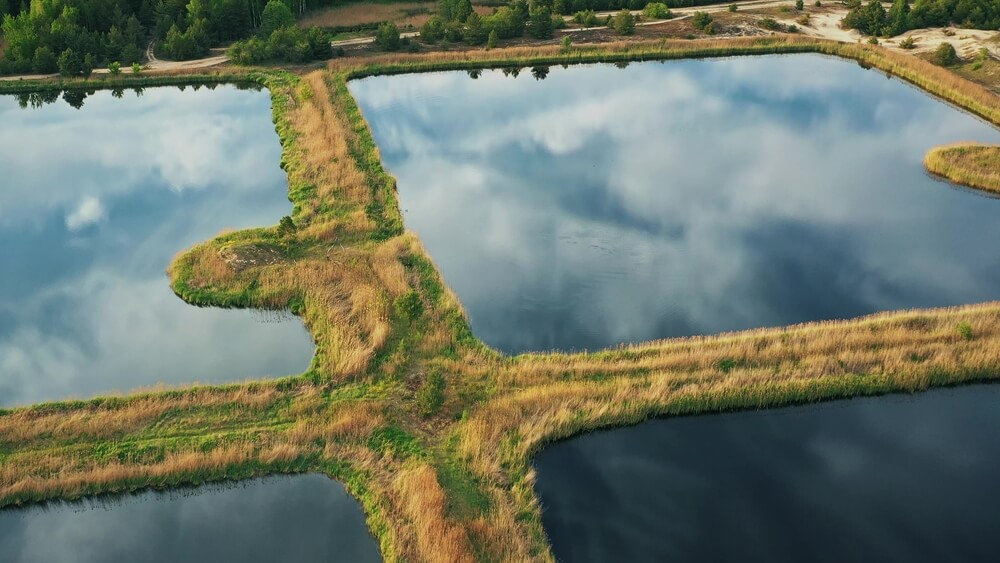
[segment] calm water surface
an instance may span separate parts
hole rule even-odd
[[[996,559],[996,540],[1000,535],[1000,484],[995,477],[1000,461],[1000,384],[933,391],[924,394],[862,399],[768,411],[656,420],[633,427],[594,433],[547,447],[536,459],[537,489],[544,508],[543,522],[558,560],[569,562],[639,561],[740,561],[753,562],[846,561],[951,562],[991,561]]]
[[[0,407],[74,397],[164,383],[217,382],[302,372],[308,365],[314,345],[298,319],[264,323],[252,312],[193,308],[172,294],[164,273],[174,254],[225,229],[269,225],[290,212],[286,178],[279,167],[280,147],[270,119],[269,94],[221,86],[214,90],[147,89],[140,98],[128,90],[122,100],[105,91],[86,97],[80,110],[62,101],[36,108],[21,109],[15,97],[0,96],[0,263]]]
[[[1000,143],[997,130],[896,80],[846,61],[810,55],[717,60],[553,68],[542,81],[525,69],[517,78],[488,70],[475,80],[460,72],[370,78],[351,83],[391,172],[396,174],[407,227],[417,232],[467,310],[473,329],[485,342],[507,353],[551,349],[592,349],[626,342],[860,315],[883,310],[960,304],[1000,298],[1000,202],[927,178],[920,162],[928,148],[961,139]]]
[[[381,561],[377,544],[368,532],[360,506],[339,483],[319,475],[259,479],[229,487],[208,486],[194,490],[134,495],[115,501],[92,501],[52,504],[39,508],[0,511],[0,558],[8,563],[199,562],[213,563],[330,562],[359,563]]]

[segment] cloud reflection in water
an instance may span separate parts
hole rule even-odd
[[[369,78],[352,83],[388,167],[397,177],[407,227],[417,232],[468,311],[475,334],[502,351],[599,348],[626,342],[861,315],[882,310],[961,304],[1000,298],[1000,258],[989,243],[1000,238],[1000,202],[953,189],[926,176],[920,160],[932,145],[959,140],[1000,141],[997,130],[900,82],[848,62],[811,55],[633,64],[622,70],[606,65],[552,69],[544,81],[487,70],[474,80],[459,72]]]
[[[147,89],[142,97],[117,100],[107,91],[90,96],[80,111],[60,102],[37,109],[20,109],[14,97],[0,97],[0,164],[4,184],[0,196],[0,326],[0,407],[167,383],[218,382],[299,372],[307,366],[314,346],[298,319],[274,323],[255,322],[251,312],[199,309],[185,304],[171,293],[164,271],[176,253],[225,229],[269,225],[290,211],[286,180],[278,165],[280,148],[270,120],[268,94],[222,87],[212,90]]]

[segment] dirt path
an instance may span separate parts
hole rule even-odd
[[[374,37],[360,37],[362,38],[346,39],[347,40],[334,41],[331,43],[334,48],[340,47],[364,45],[374,43],[375,39]],[[414,38],[419,36],[419,32],[405,32],[400,34],[400,38]]]
[[[142,67],[144,71],[192,70],[216,66],[228,62],[228,58],[225,54],[225,48],[211,49],[212,56],[200,59],[184,61],[164,61],[156,58],[151,41],[146,51],[148,62]],[[25,75],[0,77],[0,81],[38,80],[56,78],[59,74],[48,74],[46,75]],[[111,73],[108,68],[93,69],[93,75],[102,75]],[[131,73],[130,68],[122,67],[122,73]]]
[[[39,80],[58,77],[58,74],[50,74],[48,75],[26,75],[8,76],[4,76],[0,77],[0,81],[9,81],[32,80]]]
[[[163,70],[179,70],[204,68],[218,65],[226,62],[229,60],[225,53],[226,48],[218,48],[210,50],[213,55],[205,58],[185,61],[162,61],[155,56],[154,48],[154,42],[150,42],[147,48],[146,53],[148,61],[143,68],[150,71]],[[94,74],[101,74],[109,72],[107,69],[97,69]]]

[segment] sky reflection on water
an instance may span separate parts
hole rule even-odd
[[[926,176],[920,160],[932,145],[961,140],[1000,141],[1000,132],[902,83],[849,62],[811,55],[716,60],[552,68],[544,81],[525,71],[516,79],[488,70],[474,80],[459,72],[369,78],[351,83],[390,171],[396,175],[407,228],[416,231],[467,310],[475,333],[487,343],[508,353],[550,349],[594,349],[620,343],[860,315],[882,310],[961,304],[1000,298],[1000,258],[992,242],[1000,239],[1000,201],[953,188]]]
[[[213,563],[330,562],[361,563],[381,561],[377,545],[368,531],[359,504],[348,495],[341,484],[321,475],[263,478],[223,487],[212,486],[162,493],[145,493],[116,500],[93,500],[0,511],[0,552],[7,563],[200,562]]]
[[[61,101],[38,109],[20,109],[15,97],[0,96],[0,165],[4,183],[0,195],[0,319],[0,407],[163,384],[215,382],[297,373],[308,367],[314,345],[298,319],[266,323],[250,312],[195,308],[174,297],[164,273],[174,254],[225,229],[271,225],[290,211],[285,174],[279,167],[280,147],[271,122],[268,94],[221,86],[214,90],[146,89],[140,98],[130,91],[119,101],[106,91],[89,96],[80,111]]]
[[[1000,384],[931,391],[917,395],[859,399],[775,410],[653,420],[633,427],[598,432],[549,446],[536,457],[537,491],[543,506],[543,522],[558,560],[567,562],[646,561],[842,562],[847,561],[905,562],[988,561],[995,557],[995,539],[1000,533],[1000,521],[995,517],[1000,488],[994,476],[1000,463]]]

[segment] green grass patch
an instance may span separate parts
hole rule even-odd
[[[420,457],[424,456],[424,451],[417,438],[398,426],[386,426],[375,430],[371,433],[366,443],[369,449],[381,453],[390,453],[395,457],[402,459],[410,457]]]

